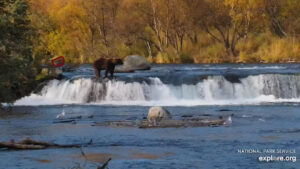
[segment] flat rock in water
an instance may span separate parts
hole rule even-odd
[[[226,120],[214,119],[193,119],[191,120],[164,120],[159,122],[155,125],[154,125],[148,121],[142,121],[139,126],[139,128],[170,128],[189,127],[197,127],[214,126],[218,126],[225,125]]]
[[[58,119],[56,120],[54,120],[53,123],[76,123],[76,120],[74,119],[61,119],[63,120]]]
[[[148,128],[170,128],[189,127],[205,127],[218,126],[227,125],[226,120],[220,119],[202,119],[197,118],[199,119],[194,119],[184,120],[186,119],[180,120],[163,120],[159,122],[155,125],[147,120],[143,120],[138,122],[136,121],[119,121],[111,122],[95,123],[91,126],[100,126],[119,127],[129,127]]]
[[[94,126],[102,126],[117,127],[122,127],[120,128],[124,127],[126,128],[127,127],[136,127],[138,126],[136,122],[130,121],[115,121],[113,122],[96,122],[91,125]]]

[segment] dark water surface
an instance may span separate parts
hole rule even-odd
[[[258,169],[262,168],[286,169],[299,168],[300,136],[300,117],[299,108],[300,82],[298,81],[300,70],[300,64],[278,64],[274,65],[154,65],[152,70],[141,72],[121,74],[117,74],[116,80],[108,81],[103,84],[92,79],[93,71],[90,65],[85,65],[72,72],[65,73],[69,80],[49,82],[40,93],[17,101],[10,114],[0,114],[0,141],[7,141],[11,139],[19,140],[25,137],[62,144],[86,143],[93,138],[93,144],[82,148],[86,156],[86,160],[82,157],[80,149],[76,148],[60,149],[55,148],[51,149],[26,151],[10,151],[0,150],[0,168],[6,169],[11,168],[70,168],[75,166],[79,163],[86,168],[94,168],[109,157],[113,158],[109,164],[109,169],[130,168],[138,169],[153,168],[242,169]],[[149,129],[140,129],[133,127],[124,127],[92,126],[96,123],[115,121],[139,121],[146,117],[149,109],[153,105],[166,106],[175,119],[181,119],[183,115],[191,115],[195,117],[217,118],[221,116],[226,118],[232,114],[232,125],[219,127],[200,127]],[[294,162],[260,162],[257,157],[266,155],[281,156],[296,156],[298,161]],[[251,153],[238,153],[242,149],[282,149],[295,150],[296,153],[281,154]],[[75,123],[55,123],[57,115],[64,111],[74,115],[81,115],[82,119],[77,119]],[[94,118],[87,118],[92,114]]]

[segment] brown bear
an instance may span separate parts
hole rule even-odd
[[[112,78],[113,77],[115,66],[115,65],[119,65],[123,64],[123,61],[121,59],[111,58],[100,58],[93,62],[95,63],[93,65],[94,69],[96,78],[101,78],[101,70],[106,70],[105,72],[105,76],[106,78],[109,72]]]

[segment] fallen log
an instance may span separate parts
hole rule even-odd
[[[84,144],[73,144],[65,145],[48,142],[39,141],[28,138],[25,138],[19,142],[15,143],[13,139],[9,142],[0,142],[0,148],[3,148],[11,150],[27,150],[38,149],[55,148],[79,148],[86,145],[91,145],[92,143],[92,138],[88,143]]]

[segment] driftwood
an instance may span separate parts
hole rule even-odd
[[[97,167],[97,169],[105,169],[110,161],[111,161],[111,158],[109,158],[101,167]]]
[[[3,148],[11,150],[27,150],[38,149],[55,148],[78,148],[85,145],[89,145],[92,144],[92,140],[90,140],[90,142],[86,144],[71,144],[67,145],[57,144],[49,142],[45,142],[41,141],[33,140],[29,138],[25,138],[19,142],[15,143],[13,139],[9,142],[0,142],[0,149]]]

